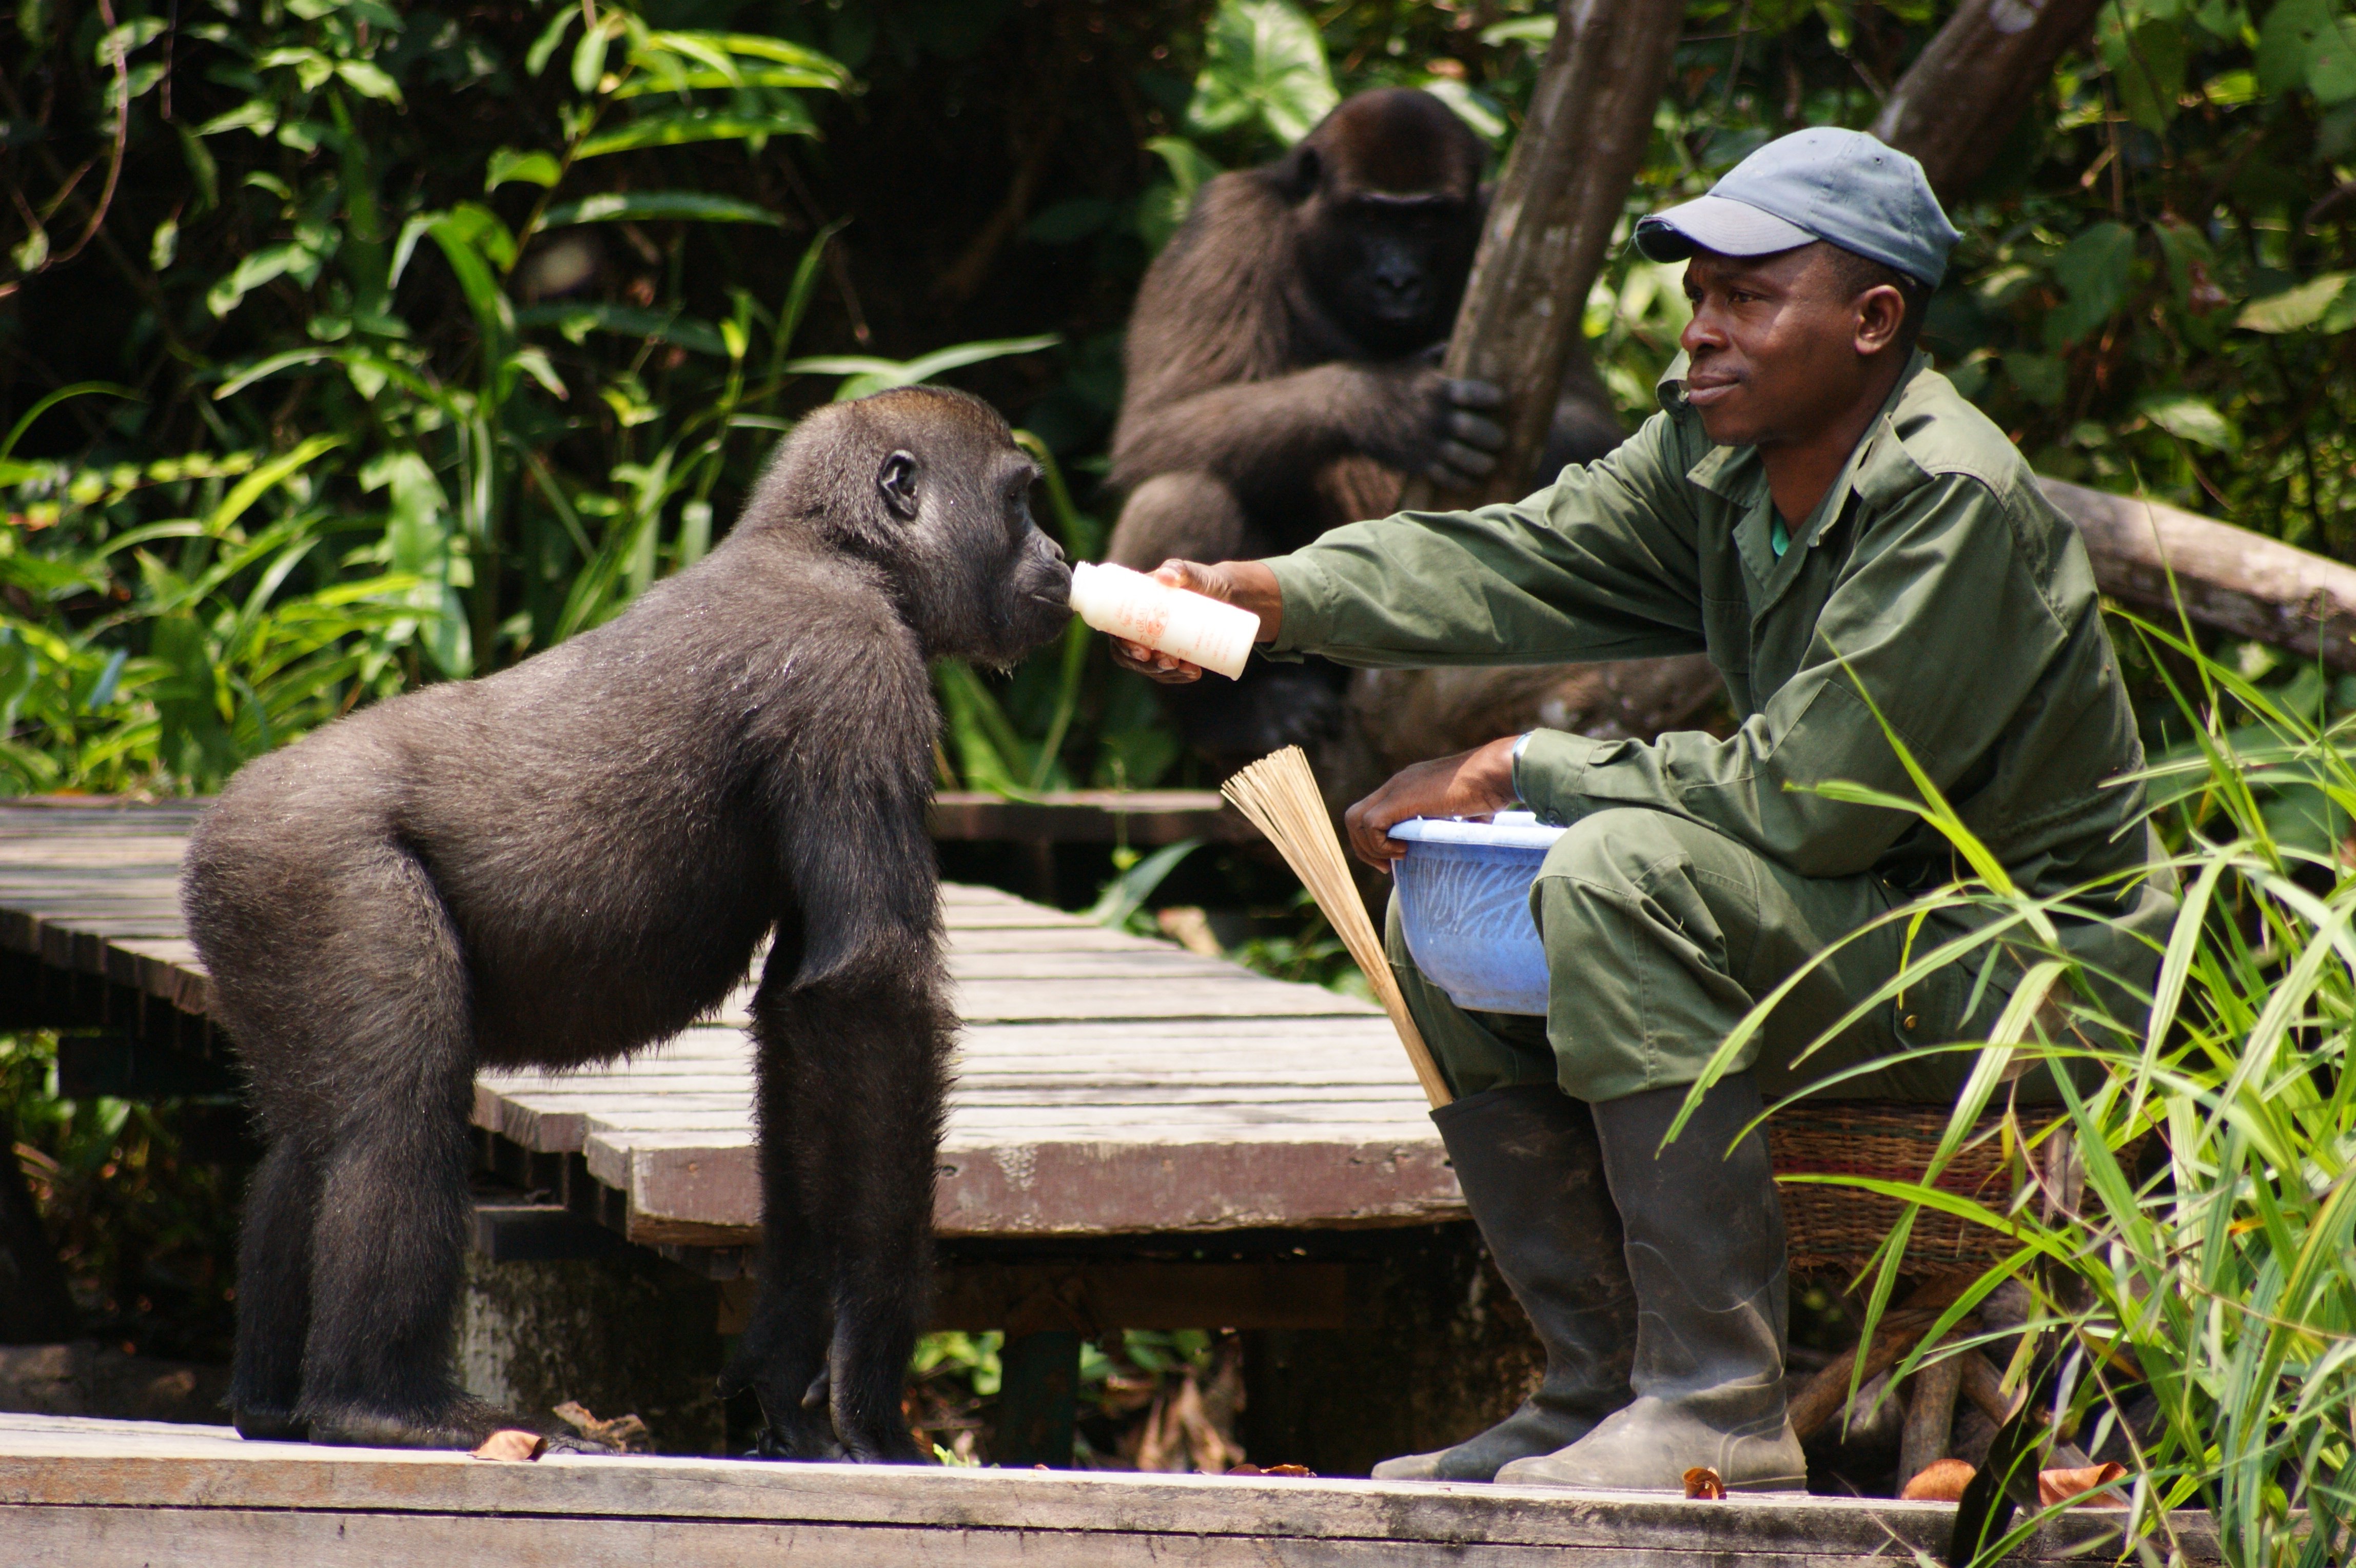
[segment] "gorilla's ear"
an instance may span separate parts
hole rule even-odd
[[[1316,149],[1304,140],[1273,166],[1274,179],[1288,200],[1296,204],[1307,199],[1318,186],[1323,175],[1322,159]]]
[[[917,515],[918,506],[916,485],[916,460],[911,453],[903,449],[894,451],[884,458],[879,468],[876,482],[878,490],[888,510],[901,521],[910,521]]]

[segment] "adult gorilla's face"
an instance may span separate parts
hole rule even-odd
[[[1301,208],[1304,263],[1311,279],[1343,322],[1381,352],[1404,353],[1440,339],[1449,331],[1478,237],[1479,215],[1472,202],[1444,192],[1397,193],[1344,188],[1320,193]]]

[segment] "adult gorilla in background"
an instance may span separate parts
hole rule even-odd
[[[242,769],[194,833],[185,865],[183,903],[269,1144],[243,1219],[231,1406],[243,1435],[333,1443],[468,1448],[499,1426],[533,1424],[461,1394],[450,1369],[454,1306],[469,1201],[466,1115],[478,1068],[572,1067],[659,1042],[717,1006],[772,937],[753,1008],[765,1203],[759,1297],[723,1384],[758,1392],[768,1455],[918,1460],[899,1405],[928,1280],[934,1175],[954,1015],[946,996],[933,848],[924,828],[937,720],[926,661],[946,654],[1010,663],[1066,623],[1069,573],[1026,506],[1036,470],[988,405],[957,392],[915,387],[819,410],[784,442],[732,533],[704,561],[648,590],[620,618],[485,680],[431,687],[356,714]]]
[[[1210,562],[1286,552],[1342,523],[1389,512],[1408,473],[1458,485],[1489,472],[1504,433],[1491,417],[1502,396],[1490,383],[1444,378],[1429,351],[1446,340],[1460,303],[1484,217],[1482,143],[1440,101],[1421,91],[1385,88],[1344,101],[1281,160],[1207,181],[1184,223],[1146,274],[1127,330],[1125,397],[1113,444],[1109,483],[1127,494],[1108,558],[1145,572],[1172,557]],[[1320,736],[1335,721],[1344,671],[1323,662],[1253,668],[1241,683],[1210,682],[1164,691],[1194,746],[1226,767]],[[1622,435],[1596,388],[1559,402],[1541,475],[1607,452]]]

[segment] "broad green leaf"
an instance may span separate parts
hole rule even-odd
[[[2181,393],[2163,393],[2146,397],[2137,403],[2137,411],[2153,424],[2178,438],[2223,451],[2234,450],[2239,445],[2239,437],[2217,408],[2206,399]]]
[[[487,194],[508,182],[525,182],[550,188],[557,184],[561,177],[560,166],[554,156],[544,151],[536,150],[526,152],[501,146],[487,158],[483,189]]]
[[[725,140],[747,140],[776,135],[816,135],[817,124],[796,105],[757,114],[743,114],[706,109],[691,109],[671,113],[643,116],[584,140],[574,154],[577,160],[648,147]]]
[[[2067,391],[2067,366],[2057,356],[2011,351],[2002,356],[2001,362],[2006,375],[2020,392],[2033,402],[2049,408],[2058,407]]]
[[[788,360],[782,369],[790,373],[840,374],[847,377],[836,392],[834,401],[841,402],[894,387],[919,384],[944,371],[1006,356],[1037,351],[1060,342],[1060,336],[1052,334],[1024,338],[979,341],[958,345],[907,361],[893,361],[867,356],[819,356]]]
[[[2171,21],[2153,20],[2129,29],[2119,26],[2115,10],[2109,13],[2102,31],[2101,52],[2112,73],[2122,106],[2135,123],[2158,134],[2178,112],[2179,100],[2185,84],[2190,51],[2180,26]]]
[[[1557,17],[1552,15],[1540,15],[1501,21],[1483,28],[1480,36],[1483,43],[1493,46],[1516,40],[1542,46],[1550,43],[1557,29]]]
[[[1510,128],[1503,113],[1492,100],[1472,91],[1463,81],[1451,77],[1430,77],[1419,84],[1424,91],[1444,102],[1462,122],[1484,141],[1494,146],[1499,144]]]
[[[2250,303],[2235,317],[2235,327],[2267,334],[2281,334],[2303,330],[2319,322],[2337,302],[2352,274],[2345,273],[2326,273],[2289,290]]]
[[[2269,97],[2286,93],[2307,82],[2317,36],[2333,28],[2336,22],[2329,0],[2280,0],[2266,15],[2253,59],[2258,90]]]
[[[341,436],[315,435],[259,467],[232,488],[203,522],[208,536],[220,537],[262,495],[308,466],[315,458],[344,444]]]
[[[642,339],[652,338],[718,357],[727,357],[727,348],[720,331],[706,321],[676,313],[611,305],[560,303],[531,306],[516,313],[519,327],[552,327],[570,342],[581,345],[594,330]]]
[[[659,93],[677,94],[692,91],[745,88],[762,90],[773,94],[797,90],[840,91],[844,84],[841,78],[791,67],[756,66],[740,69],[733,75],[711,70],[688,69],[669,77],[649,72],[636,74],[620,85],[612,95],[616,101],[639,98]]]
[[[294,366],[321,362],[334,358],[334,351],[323,349],[305,349],[284,351],[261,360],[236,371],[212,394],[216,400],[225,400],[252,384]]]
[[[571,81],[576,91],[584,96],[594,92],[604,73],[606,57],[612,40],[623,24],[610,12],[606,17],[586,31],[575,47],[571,65]]]
[[[607,193],[551,208],[541,218],[542,230],[589,222],[664,220],[745,222],[777,225],[782,220],[764,208],[732,198],[692,192]]]
[[[526,57],[527,74],[536,78],[542,74],[550,59],[573,24],[581,18],[581,10],[572,5],[558,6],[556,13],[530,48]]]
[[[392,78],[380,69],[365,61],[346,60],[337,63],[335,74],[356,91],[365,96],[399,104],[402,102],[402,92]]]
[[[306,288],[316,278],[322,263],[319,254],[299,242],[284,242],[249,254],[227,275],[215,283],[205,297],[208,309],[215,317],[223,317],[236,308],[249,292],[283,275],[291,275]]]
[[[2356,96],[2356,24],[2345,16],[2335,18],[2330,27],[2317,30],[2310,40],[2306,81],[2320,103],[2334,104]]]
[[[2102,222],[2081,232],[2053,259],[2052,273],[2068,297],[2046,317],[2044,339],[2049,349],[2062,349],[2100,328],[2125,302],[2131,285],[2135,244],[2135,231],[2117,222]]]
[[[1191,125],[1207,132],[1233,129],[1256,119],[1287,145],[1303,137],[1339,101],[1315,23],[1286,0],[1222,0],[1205,34],[1204,63],[1186,115]]]
[[[824,77],[832,86],[847,87],[852,79],[848,68],[826,54],[778,38],[763,35],[733,34],[709,35],[731,55],[759,59]]]
[[[274,105],[262,99],[252,99],[198,125],[194,134],[199,137],[209,136],[237,129],[250,130],[260,135],[268,135],[277,124],[277,113]]]

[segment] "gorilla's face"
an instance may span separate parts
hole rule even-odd
[[[1303,260],[1308,274],[1345,325],[1380,352],[1404,353],[1441,339],[1449,331],[1478,237],[1479,215],[1472,202],[1440,191],[1402,194],[1345,188],[1316,195],[1301,208]]]
[[[1013,443],[1003,425],[976,403],[930,423],[924,441],[892,446],[881,457],[874,473],[874,499],[905,542],[899,564],[904,611],[932,655],[958,655],[991,664],[1008,665],[1057,634],[1069,619],[1070,573],[1060,546],[1037,527],[1030,510],[1030,493],[1042,470]]]

